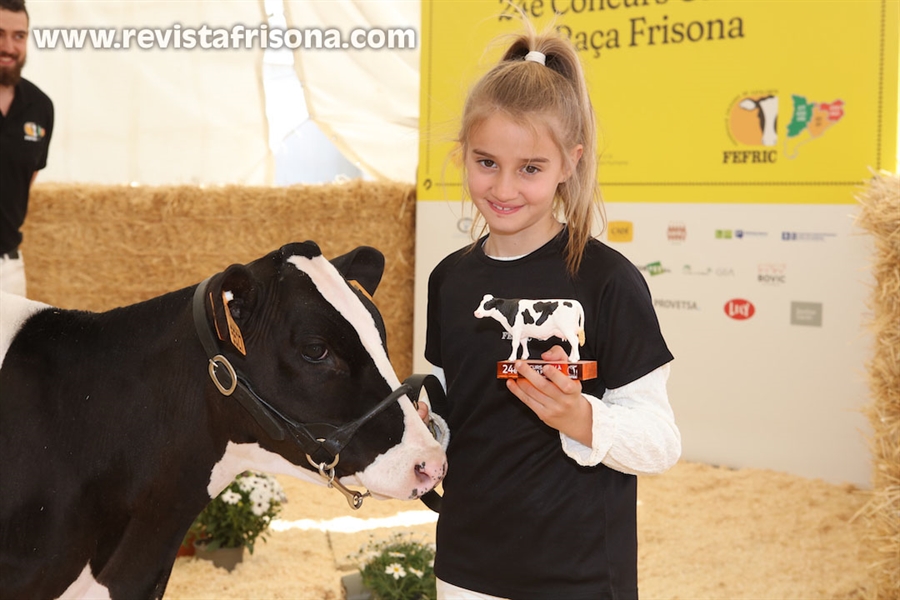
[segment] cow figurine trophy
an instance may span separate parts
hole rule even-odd
[[[519,348],[523,349],[521,358],[540,374],[547,364],[553,366],[573,379],[581,381],[597,377],[596,361],[580,360],[580,346],[584,344],[584,309],[578,301],[570,299],[549,299],[537,300],[496,298],[487,293],[473,314],[478,318],[490,317],[499,322],[511,337],[512,349],[509,359],[497,362],[497,377],[501,379],[511,379],[519,376],[515,366]],[[528,340],[533,339],[546,340],[554,337],[558,338],[568,343],[570,347],[567,363],[552,362],[529,359]]]

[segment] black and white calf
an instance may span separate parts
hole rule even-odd
[[[491,294],[485,294],[474,314],[476,318],[490,317],[499,322],[512,338],[512,351],[508,360],[513,361],[517,359],[518,347],[522,348],[522,359],[529,359],[529,353],[527,343],[530,338],[545,340],[555,336],[570,343],[569,361],[576,362],[580,359],[579,346],[584,344],[584,313],[582,305],[576,300],[561,299],[543,300],[513,299],[494,298]]]
[[[335,486],[362,485],[376,496],[409,499],[422,496],[440,481],[446,470],[446,455],[417,414],[410,399],[414,391],[398,380],[386,354],[384,324],[370,297],[383,273],[383,256],[372,248],[360,248],[329,263],[313,242],[292,244],[246,265],[235,265],[195,286],[102,314],[66,310],[0,293],[0,595],[4,598],[162,598],[179,545],[194,518],[239,472],[249,469],[294,476]]]

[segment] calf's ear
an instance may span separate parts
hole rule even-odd
[[[375,248],[367,246],[361,246],[345,254],[335,258],[330,261],[347,281],[356,281],[370,296],[374,294],[381,280],[384,270],[385,260],[383,254]]]
[[[223,272],[212,277],[206,287],[207,301],[212,309],[215,332],[220,340],[229,342],[242,354],[246,354],[246,349],[240,324],[251,314],[257,303],[258,291],[254,283],[254,279],[249,269],[243,265],[232,265]]]
[[[234,319],[239,320],[246,318],[256,305],[257,295],[257,288],[253,277],[249,269],[243,265],[235,264],[225,270],[221,279],[219,297],[225,292],[229,297],[228,304],[229,312]]]

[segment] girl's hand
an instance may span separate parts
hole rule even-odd
[[[534,412],[544,423],[590,448],[592,440],[592,408],[582,394],[582,386],[580,381],[571,379],[564,373],[552,366],[544,366],[543,375],[539,374],[522,360],[517,360],[515,366],[520,378],[507,380],[507,388]],[[544,361],[564,363],[568,362],[568,356],[561,346],[556,345],[540,356]]]

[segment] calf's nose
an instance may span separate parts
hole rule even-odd
[[[440,461],[434,460],[432,461],[422,461],[414,465],[414,469],[417,479],[421,485],[417,490],[420,495],[429,491],[435,487],[443,478],[446,473],[447,467],[446,461]]]

